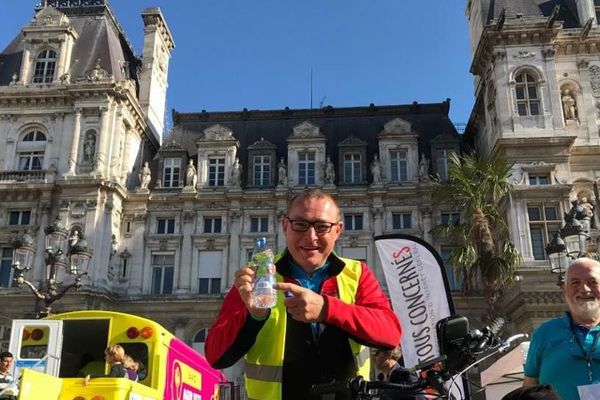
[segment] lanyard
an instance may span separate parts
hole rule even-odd
[[[595,337],[591,349],[587,354],[583,345],[580,340],[575,331],[575,325],[570,314],[569,313],[570,326],[572,334],[582,353],[587,363],[589,381],[593,384],[593,378],[592,361],[593,353],[595,352],[600,336],[600,332],[597,333]]]

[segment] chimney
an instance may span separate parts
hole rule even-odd
[[[146,116],[147,122],[157,139],[162,143],[166,103],[166,96],[168,84],[168,70],[171,52],[174,47],[174,43],[171,33],[159,8],[146,8],[141,14],[144,24],[144,40],[142,60],[142,67],[139,82],[140,87],[139,94],[140,105]]]

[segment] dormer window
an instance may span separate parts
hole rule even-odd
[[[298,172],[299,176],[298,183],[301,185],[310,185],[315,184],[315,152],[298,152]]]
[[[221,157],[211,157],[208,161],[209,168],[208,169],[208,186],[214,187],[219,186],[224,186],[225,182],[225,158]]]
[[[436,170],[441,180],[447,180],[449,175],[449,161],[451,156],[454,152],[454,149],[438,149],[435,153],[435,160]]]
[[[267,155],[258,155],[253,157],[253,186],[267,186],[271,184],[271,157]]]
[[[362,165],[361,154],[357,152],[349,152],[344,154],[344,159],[343,163],[344,169],[344,175],[343,179],[344,183],[355,184],[362,183]]]
[[[163,177],[163,187],[168,188],[172,188],[179,187],[181,182],[181,158],[164,158]]]
[[[408,151],[405,149],[396,150],[390,151],[391,182],[408,182]]]
[[[32,83],[51,83],[54,79],[56,67],[57,55],[55,51],[51,50],[43,50],[38,54],[37,59],[35,65],[33,78]]]

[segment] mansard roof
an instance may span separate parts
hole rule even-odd
[[[584,25],[579,20],[576,5],[574,0],[482,0],[482,18],[484,18],[484,25],[492,23],[500,18],[504,10],[504,14],[507,19],[512,18],[516,18],[519,14],[523,17],[537,17],[546,18],[552,15],[553,11],[556,6],[560,7],[558,15],[556,19],[563,22],[563,28],[575,28]]]
[[[348,137],[353,137],[359,143],[366,143],[369,157],[378,152],[378,138],[383,132],[386,124],[397,119],[405,121],[411,128],[411,132],[418,136],[419,151],[430,157],[430,141],[441,133],[460,138],[448,115],[450,103],[448,99],[442,103],[381,106],[372,105],[365,107],[336,108],[329,106],[318,109],[291,109],[258,111],[254,110],[246,110],[239,112],[218,112],[182,113],[173,111],[174,128],[164,145],[173,140],[180,143],[192,157],[197,154],[196,142],[203,137],[206,129],[212,126],[220,125],[231,130],[232,136],[240,142],[240,162],[245,163],[245,148],[263,139],[275,145],[277,158],[283,157],[287,158],[287,140],[293,136],[295,128],[308,123],[318,128],[318,132],[325,138],[328,154],[336,163],[338,143],[347,144]]]
[[[131,79],[138,80],[137,69],[140,63],[106,0],[48,0],[48,7],[52,7],[64,13],[68,18],[70,26],[76,31],[79,38],[76,40],[71,58],[71,64],[67,69],[71,76],[72,81],[85,78],[86,74],[98,64],[109,76],[113,76],[115,80]],[[21,31],[0,55],[0,86],[10,84],[13,74],[20,72],[25,39],[24,31]],[[43,26],[34,18],[27,27],[32,27],[38,25]],[[44,8],[39,8],[35,11],[39,12]]]

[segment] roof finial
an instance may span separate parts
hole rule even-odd
[[[44,0],[44,8],[47,8],[48,7],[47,0]]]

